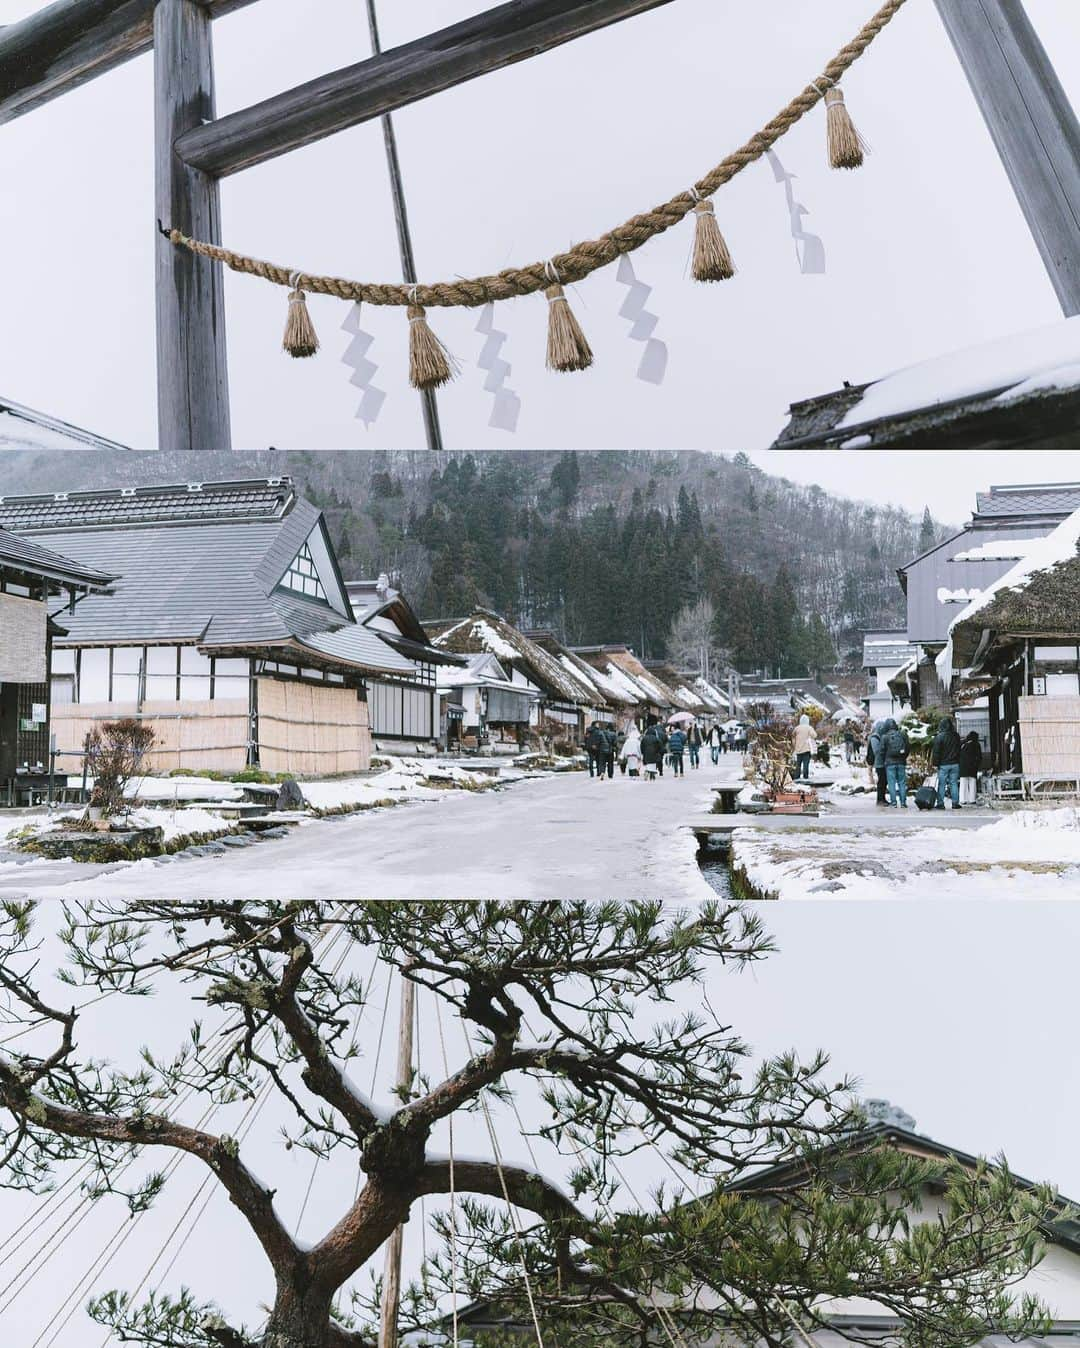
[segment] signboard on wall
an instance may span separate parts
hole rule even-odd
[[[48,677],[46,663],[46,634],[47,612],[45,602],[7,594],[0,592],[0,683],[45,683]]]

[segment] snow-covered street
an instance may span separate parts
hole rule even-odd
[[[524,781],[500,792],[446,792],[436,801],[306,822],[284,838],[207,857],[142,861],[110,866],[39,860],[0,868],[0,897],[24,893],[45,897],[282,897],[332,895],[413,898],[495,897],[631,897],[704,898],[713,894],[697,867],[695,837],[683,824],[710,811],[715,785],[742,781],[742,756],[725,755],[715,768],[705,754],[701,768],[675,780],[669,773],[655,783],[620,776],[599,783],[582,772]]]

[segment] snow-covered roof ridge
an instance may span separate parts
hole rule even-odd
[[[998,393],[1015,397],[1038,388],[1066,388],[1080,384],[1080,314],[1039,328],[998,338],[914,364],[895,372],[867,386],[858,402],[849,408],[837,425],[852,428],[882,418],[902,415],[981,394]]]

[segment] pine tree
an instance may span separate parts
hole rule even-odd
[[[6,1186],[41,1195],[77,1165],[84,1203],[121,1203],[135,1215],[153,1204],[165,1180],[136,1166],[119,1188],[127,1160],[145,1153],[191,1159],[226,1194],[267,1263],[272,1287],[262,1329],[231,1325],[231,1310],[201,1302],[194,1291],[98,1294],[86,1309],[121,1342],[177,1348],[368,1348],[376,1339],[379,1290],[355,1286],[348,1315],[337,1297],[404,1222],[432,1219],[419,1278],[402,1296],[398,1342],[443,1340],[451,1288],[492,1310],[494,1325],[526,1323],[535,1304],[551,1341],[579,1348],[655,1343],[657,1288],[683,1342],[782,1345],[826,1331],[836,1301],[883,1307],[899,1322],[891,1341],[909,1348],[954,1348],[990,1333],[1014,1340],[1045,1331],[1045,1308],[1015,1288],[1040,1258],[1039,1227],[1062,1211],[1049,1189],[1018,1185],[1003,1165],[917,1158],[883,1141],[822,1052],[758,1057],[729,1024],[699,1012],[703,987],[721,996],[724,976],[766,957],[773,948],[752,908],[707,902],[688,915],[651,903],[84,900],[39,944],[33,903],[10,899],[0,910],[0,978],[9,1022],[0,1067],[0,1171]],[[378,1103],[354,1085],[357,1032],[372,995],[365,974],[374,953],[438,1020],[446,1060]],[[313,1242],[301,1241],[275,1191],[289,1172],[284,1155],[267,1181],[249,1167],[249,1142],[219,1130],[218,1111],[267,1093],[286,1148],[311,1152],[335,1178],[342,1216]],[[147,993],[160,986],[176,1016],[192,1007],[186,1032],[113,1063],[81,1050],[99,1002]],[[530,1121],[573,1165],[522,1165],[445,1151],[447,1121],[480,1112],[495,1139],[519,1085],[528,1083]],[[657,1151],[657,1169],[688,1171],[697,1196],[665,1183],[646,1197],[610,1197],[620,1158],[647,1145]],[[64,951],[60,977],[95,992],[74,1009],[57,1005],[42,957],[57,938]],[[181,1122],[178,1096],[194,1092],[201,1121]],[[467,1326],[482,1348],[507,1342],[500,1331]],[[933,1219],[907,1222],[907,1214],[933,1194]],[[764,1166],[792,1178],[757,1191]],[[453,1233],[445,1217],[448,1194],[457,1194]],[[35,1048],[10,1030],[33,1027]]]
[[[918,548],[921,554],[934,546],[937,535],[937,530],[930,511],[929,506],[925,506],[920,528]]]

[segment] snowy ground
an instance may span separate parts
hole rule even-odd
[[[617,775],[601,783],[580,772],[523,779],[510,791],[431,790],[413,783],[409,800],[439,800],[438,807],[376,810],[307,822],[280,840],[219,855],[161,862],[148,860],[111,866],[58,863],[0,868],[0,898],[15,893],[87,897],[190,897],[387,896],[413,898],[667,897],[687,900],[713,896],[697,865],[695,837],[683,824],[708,812],[716,784],[741,780],[742,757],[726,754],[715,768],[706,757],[700,770],[650,783]],[[326,785],[354,801],[353,790],[372,788],[376,798],[389,796],[387,774],[379,778]],[[421,772],[441,771],[442,765],[423,762]]]
[[[737,830],[733,838],[734,860],[757,890],[784,899],[832,897],[845,899],[1080,898],[1080,808],[1022,809],[971,829],[936,828],[927,815],[927,825],[861,833],[851,829],[815,828],[774,833],[748,828]]]

